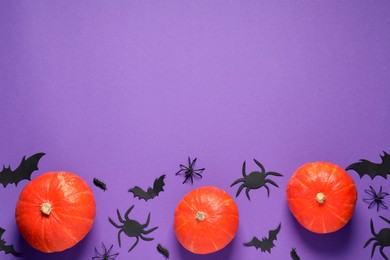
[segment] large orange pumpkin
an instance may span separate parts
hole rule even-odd
[[[216,187],[207,186],[193,190],[182,198],[177,207],[174,214],[174,227],[177,239],[187,250],[197,254],[207,254],[215,252],[223,248],[231,242],[235,236],[238,228],[239,220],[239,216],[238,209],[235,203],[228,193],[221,189]]]
[[[43,252],[58,252],[70,248],[83,239],[90,230],[94,222],[96,207],[93,193],[85,181],[76,175],[68,172],[50,172],[41,175],[26,185],[22,191],[16,206],[16,222],[19,230],[22,236],[32,247]]]
[[[305,164],[296,170],[290,179],[287,185],[287,197],[288,205],[292,213],[300,224],[307,229],[313,232],[321,234],[335,232],[344,226],[351,218],[354,212],[357,198],[357,191],[353,179],[340,167],[334,164],[326,162],[314,162]]]

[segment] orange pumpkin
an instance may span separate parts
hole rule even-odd
[[[313,232],[322,234],[334,232],[346,225],[353,215],[357,198],[357,191],[353,179],[340,167],[334,164],[326,162],[314,162],[305,164],[297,169],[290,179],[287,185],[287,199],[290,210],[300,224],[307,229]]]
[[[179,203],[174,214],[174,228],[178,241],[188,250],[196,254],[207,254],[215,252],[222,249],[232,241],[236,234],[238,228],[239,218],[238,207],[228,193],[221,189],[216,187],[206,186],[194,190],[185,195]]]
[[[43,252],[58,252],[72,247],[85,237],[92,227],[95,218],[96,208],[94,197],[91,190],[85,181],[76,175],[68,172],[50,172],[41,175],[32,181],[28,183],[22,191],[16,206],[16,222],[19,230],[22,236],[32,247]]]

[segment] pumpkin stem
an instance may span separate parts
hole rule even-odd
[[[318,194],[317,192],[316,199],[319,204],[323,204],[325,202],[326,198],[326,196],[321,192],[319,192]]]
[[[46,202],[42,204],[40,208],[41,212],[46,215],[49,216],[52,210],[52,205],[50,203]]]
[[[200,211],[199,210],[196,214],[196,220],[199,221],[203,221],[205,218],[205,213]]]

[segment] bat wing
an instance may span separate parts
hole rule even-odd
[[[387,173],[380,169],[380,165],[367,160],[362,159],[358,162],[352,164],[347,167],[346,170],[353,170],[357,172],[361,178],[365,175],[367,175],[372,179],[378,175],[383,177],[387,180]]]
[[[270,230],[269,233],[269,239],[273,241],[273,240],[277,240],[277,235],[281,229],[281,222],[275,230]]]
[[[38,153],[31,156],[27,159],[25,159],[25,155],[23,158],[19,166],[13,171],[9,168],[11,167],[5,168],[3,165],[3,169],[0,173],[0,184],[1,182],[5,188],[8,184],[15,184],[16,187],[21,180],[28,179],[26,180],[31,180],[31,176],[32,172],[38,170],[38,163],[41,158],[46,154],[42,153]]]
[[[153,190],[155,194],[155,196],[158,196],[161,191],[164,191],[163,186],[164,188],[165,182],[164,184],[165,175],[160,176],[158,179],[157,178],[154,182],[153,186]]]
[[[144,199],[146,201],[152,198],[153,198],[153,194],[148,193],[150,192],[145,191],[141,188],[137,186],[128,190],[130,191],[128,192],[132,192],[134,196],[134,197],[138,197],[140,199]]]
[[[0,247],[0,250],[3,250],[5,253],[6,254],[10,253],[15,256],[19,256],[22,254],[17,252],[16,252],[13,246],[14,245],[2,245],[4,246]]]
[[[251,247],[249,246],[253,246],[257,249],[262,248],[263,244],[264,243],[257,238],[258,237],[253,237],[251,241],[243,244],[245,245],[243,246]]]

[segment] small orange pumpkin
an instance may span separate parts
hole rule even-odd
[[[357,191],[353,180],[344,169],[334,164],[326,162],[315,162],[305,164],[296,170],[288,182],[286,191],[288,204],[290,210],[300,224],[307,229],[313,232],[321,234],[334,232],[345,226],[352,217],[355,208],[357,197]]]
[[[73,246],[85,237],[92,227],[95,218],[96,208],[94,197],[91,190],[85,181],[73,173],[65,172],[50,172],[41,175],[32,181],[28,183],[22,191],[16,206],[16,222],[19,230],[23,238],[33,247],[38,250],[46,253],[63,251]]]
[[[228,193],[221,189],[216,187],[206,186],[194,190],[185,195],[179,203],[174,214],[174,228],[178,241],[188,250],[196,254],[207,254],[215,252],[222,249],[232,241],[236,234],[239,222],[239,215],[237,205]]]

